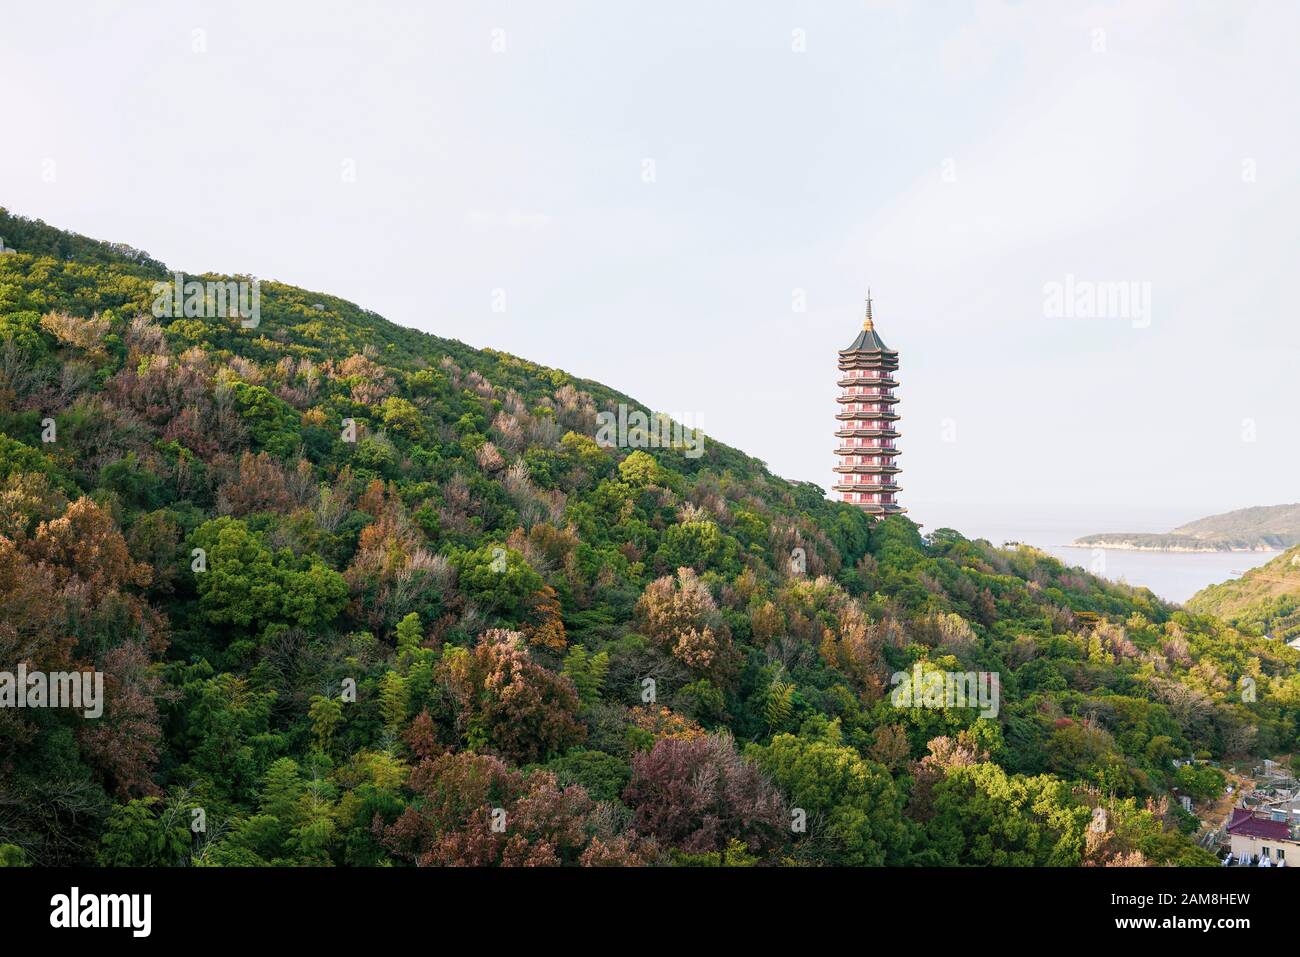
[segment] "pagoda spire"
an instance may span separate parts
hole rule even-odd
[[[847,348],[839,351],[839,411],[837,415],[836,479],[833,488],[841,501],[854,505],[872,517],[903,513],[907,510],[898,503],[898,440],[897,385],[898,353],[885,345],[874,328],[871,292],[868,288],[863,329]]]

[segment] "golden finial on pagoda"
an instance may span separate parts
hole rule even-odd
[[[864,330],[869,331],[873,331],[874,327],[872,315],[872,303],[871,294],[869,288],[866,303],[866,314],[863,326]]]

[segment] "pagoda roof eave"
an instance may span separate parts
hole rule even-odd
[[[839,351],[841,355],[856,353],[898,355],[895,351],[889,349],[876,332],[873,324],[869,318],[863,328],[848,347]]]

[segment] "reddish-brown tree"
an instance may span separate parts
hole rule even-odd
[[[760,853],[779,844],[787,820],[782,796],[755,766],[736,753],[730,736],[714,735],[691,739],[666,738],[658,741],[651,751],[638,754],[632,760],[632,778],[624,793],[624,801],[634,809],[633,829],[688,852],[725,852],[728,842],[734,838],[746,843],[751,852]]]

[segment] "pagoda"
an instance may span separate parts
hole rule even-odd
[[[847,348],[839,351],[839,399],[836,480],[834,490],[842,501],[855,505],[873,516],[902,513],[907,510],[898,504],[897,465],[896,397],[898,352],[888,349],[875,330],[872,314],[872,300],[868,291],[863,329]]]

